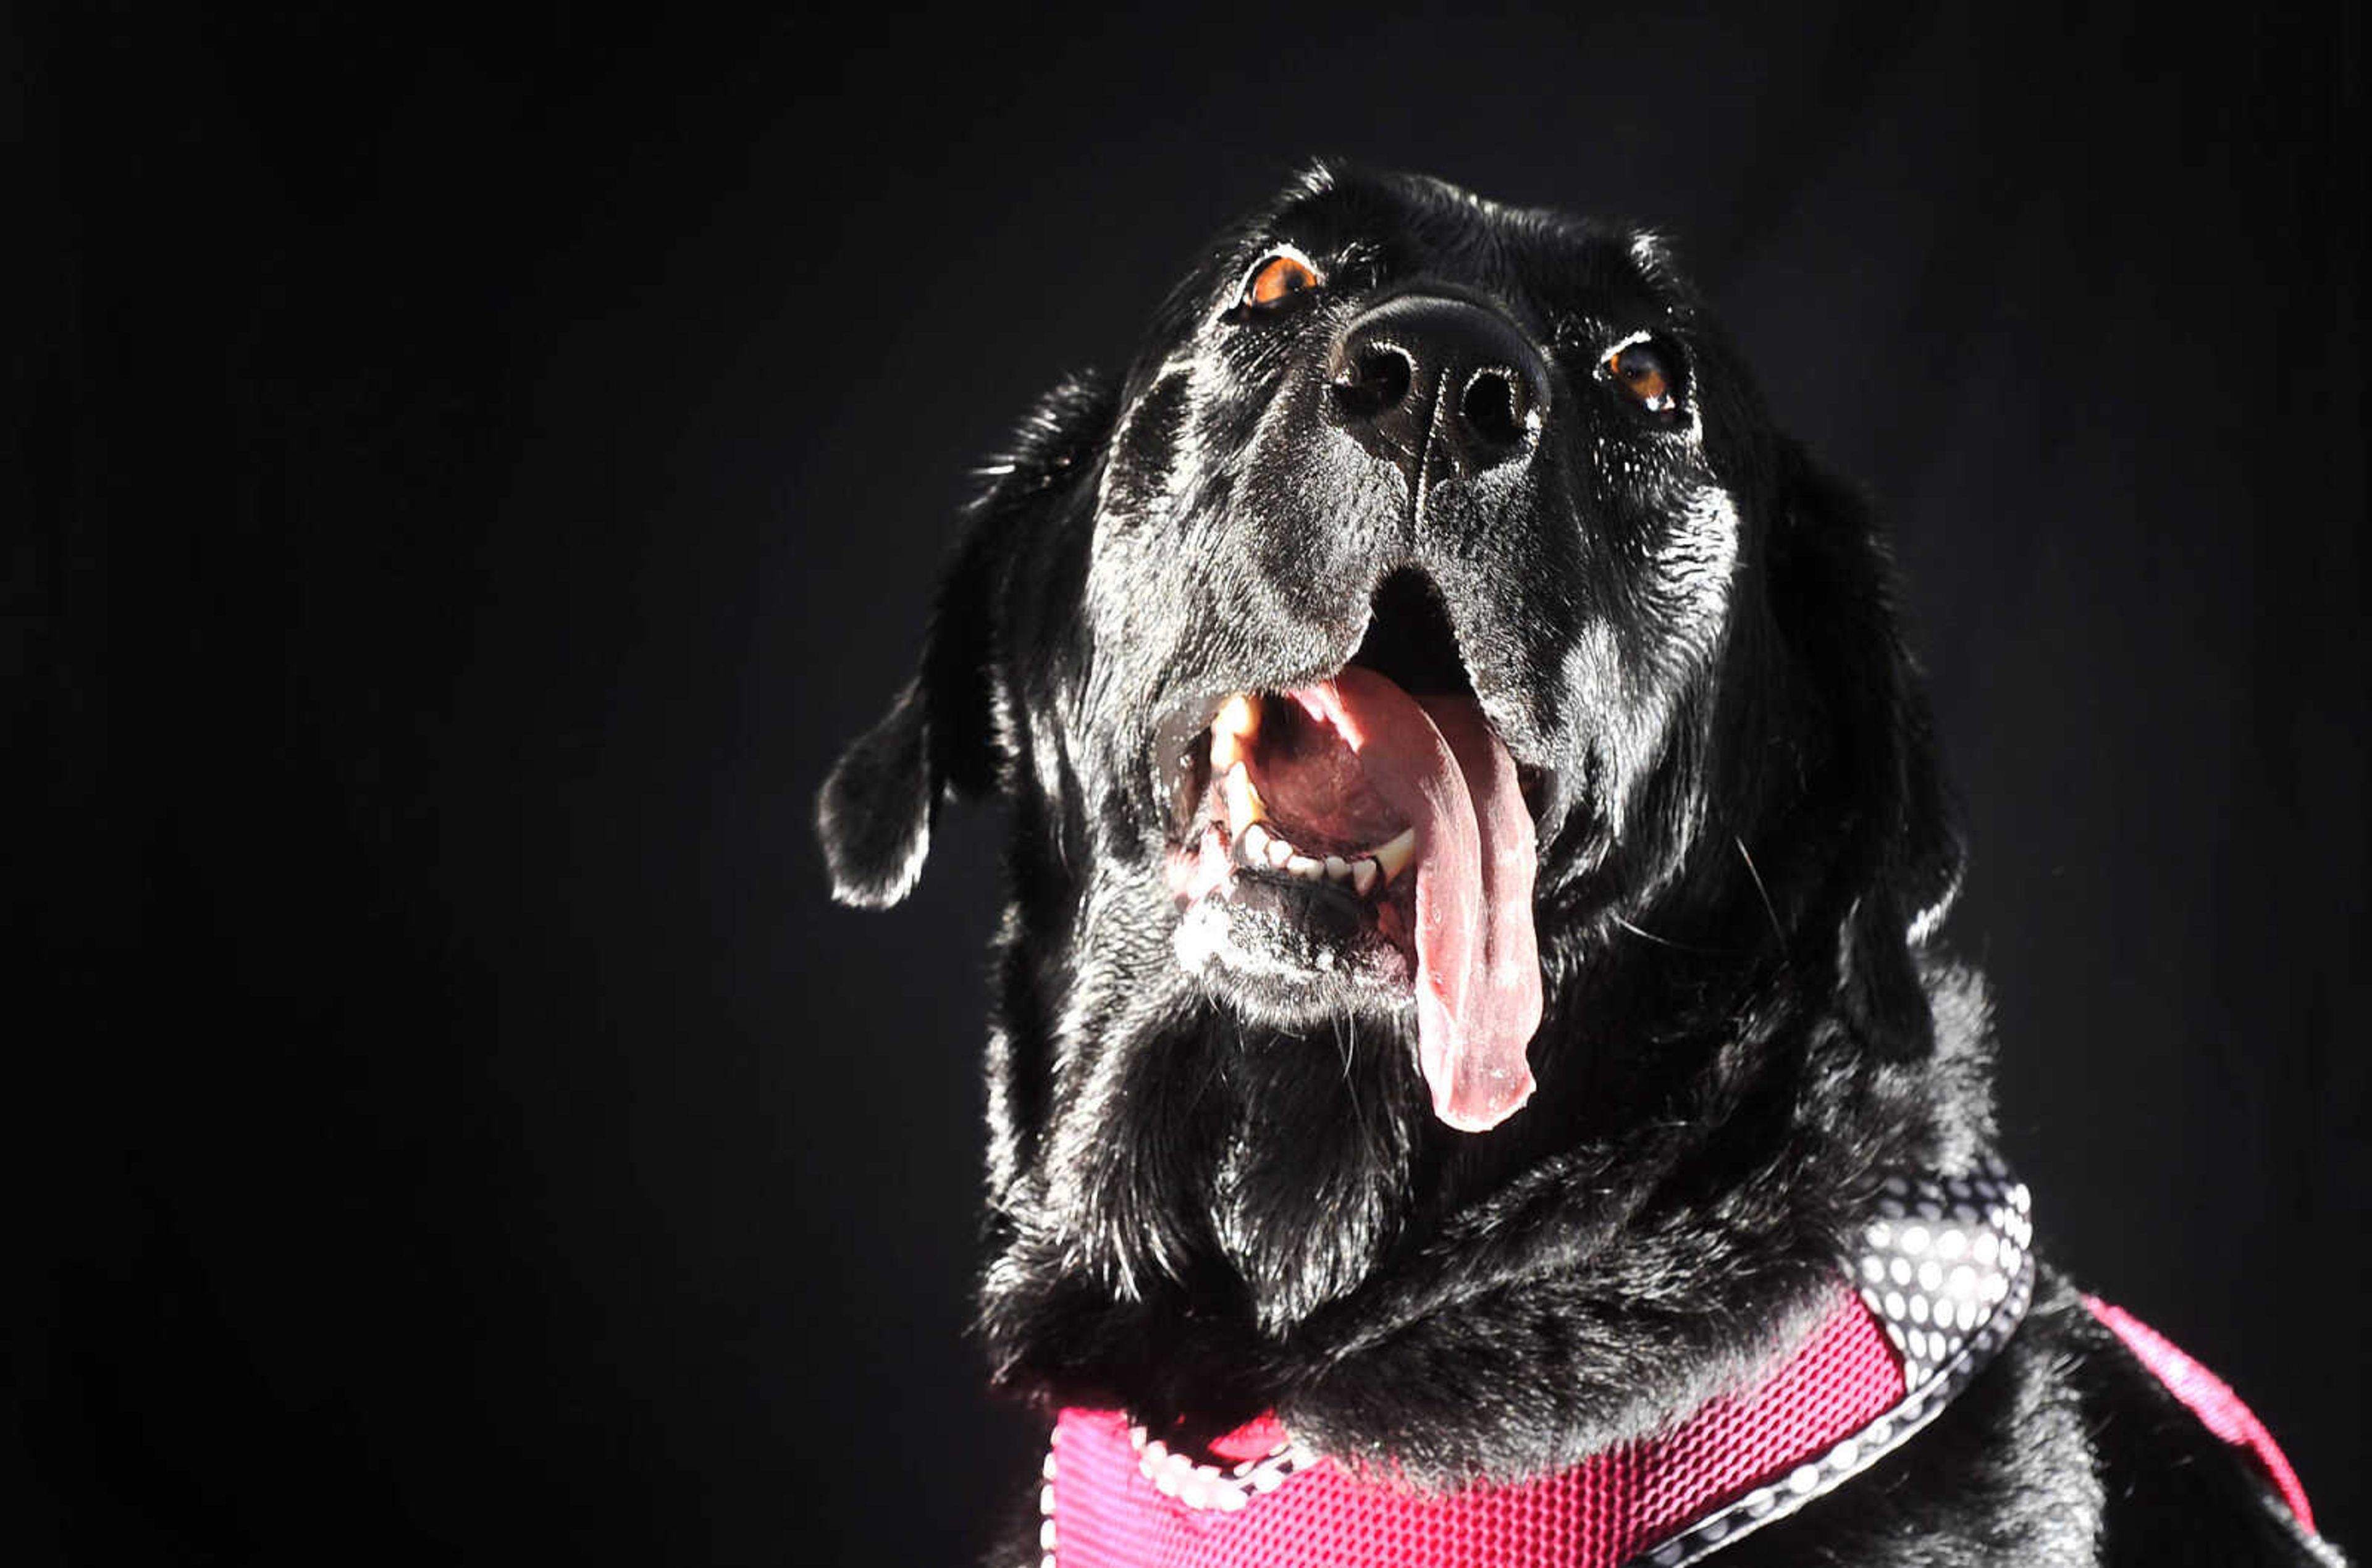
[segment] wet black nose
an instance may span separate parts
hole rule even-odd
[[[1550,413],[1551,390],[1546,362],[1529,338],[1506,315],[1465,299],[1422,293],[1400,296],[1366,312],[1347,326],[1330,354],[1328,401],[1333,421],[1370,451],[1393,460],[1415,488],[1430,451],[1437,449],[1459,477],[1469,479],[1529,453]]]

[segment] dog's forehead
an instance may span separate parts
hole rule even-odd
[[[1437,275],[1555,307],[1597,303],[1669,304],[1674,282],[1653,237],[1633,226],[1547,208],[1510,206],[1430,176],[1319,170],[1296,183],[1243,227],[1238,250],[1248,252],[1276,242],[1288,242],[1316,256],[1359,256],[1392,276]]]

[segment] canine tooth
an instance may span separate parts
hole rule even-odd
[[[1265,819],[1265,808],[1242,763],[1238,762],[1229,767],[1222,776],[1222,784],[1231,833],[1240,837],[1247,833],[1249,828]]]
[[[1376,848],[1372,853],[1387,882],[1396,879],[1407,866],[1413,855],[1415,845],[1413,828],[1406,830],[1388,842]]]
[[[1237,693],[1229,698],[1215,715],[1212,724],[1211,761],[1214,769],[1222,772],[1238,764],[1245,755],[1245,743],[1256,733],[1259,726],[1259,707],[1248,694]]]
[[[1340,882],[1349,880],[1351,877],[1351,866],[1342,856],[1331,854],[1325,857],[1323,864],[1325,874],[1328,879]]]
[[[1272,835],[1264,847],[1264,857],[1272,866],[1283,869],[1296,853],[1292,845],[1282,839]]]
[[[1363,897],[1369,893],[1377,884],[1380,875],[1377,862],[1373,858],[1363,857],[1350,864],[1350,874],[1356,892]]]
[[[1285,863],[1285,869],[1292,874],[1307,878],[1315,879],[1322,875],[1323,866],[1320,861],[1304,854],[1291,854]]]

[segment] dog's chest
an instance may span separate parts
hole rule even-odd
[[[1041,1539],[1047,1568],[1253,1568],[1279,1562],[1477,1565],[1492,1568],[1667,1568],[1698,1560],[1834,1488],[1913,1438],[1990,1362],[2023,1318],[2033,1286],[2028,1191],[1996,1165],[1967,1177],[1890,1179],[1817,1329],[1752,1386],[1708,1401],[1672,1429],[1518,1483],[1480,1482],[1448,1493],[1422,1493],[1312,1451],[1267,1421],[1195,1455],[1177,1451],[1120,1412],[1071,1409],[1061,1414],[1046,1462]]]

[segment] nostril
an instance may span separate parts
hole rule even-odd
[[[1459,407],[1459,415],[1473,434],[1493,446],[1506,447],[1519,444],[1525,436],[1523,410],[1515,378],[1497,370],[1482,371],[1469,383]]]
[[[1334,397],[1345,412],[1357,417],[1372,418],[1401,406],[1408,398],[1413,377],[1411,364],[1405,353],[1387,345],[1372,344],[1360,349],[1343,363],[1331,382]]]

